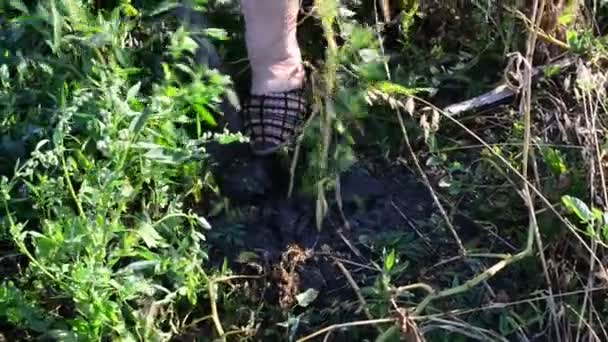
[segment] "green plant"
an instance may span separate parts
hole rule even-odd
[[[0,289],[3,306],[0,317],[35,332],[65,340],[91,341],[112,338],[124,340],[167,340],[179,332],[182,302],[197,305],[212,282],[203,267],[208,257],[204,245],[204,231],[210,228],[206,220],[187,208],[187,203],[199,198],[206,185],[201,182],[207,157],[205,142],[232,139],[229,135],[212,136],[210,129],[217,125],[212,114],[229,80],[215,71],[196,65],[189,58],[197,46],[183,29],[176,29],[168,46],[167,62],[162,64],[163,78],[147,86],[136,80],[150,71],[136,58],[140,25],[138,12],[127,2],[104,15],[93,16],[91,9],[74,0],[38,2],[31,8],[16,0],[3,9],[11,20],[7,29],[13,34],[11,45],[1,47],[5,54],[0,92],[3,99],[0,132],[5,138],[2,148],[10,150],[20,143],[21,150],[13,151],[15,168],[3,170],[1,185],[3,226],[20,253],[27,256],[28,264],[20,278],[3,282]],[[52,306],[59,311],[52,315],[43,314]],[[22,211],[28,205],[32,210]]]
[[[586,227],[585,231],[589,237],[597,241],[605,244],[608,240],[608,214],[596,208],[590,209],[584,201],[570,196],[565,196],[561,198],[564,206],[570,213],[575,215],[580,222],[582,224]]]
[[[550,333],[549,338],[606,340],[602,327],[607,312],[594,294],[605,290],[605,250],[608,239],[605,175],[606,135],[606,4],[588,1],[534,2],[534,9],[518,1],[405,1],[381,2],[317,0],[304,21],[315,51],[303,51],[310,58],[313,113],[299,148],[309,152],[304,167],[304,189],[317,197],[317,227],[334,207],[344,230],[321,232],[322,247],[305,253],[288,274],[280,272],[293,265],[273,264],[274,245],[267,251],[239,251],[235,266],[256,275],[230,275],[230,259],[205,239],[222,242],[222,248],[248,248],[250,209],[225,213],[231,224],[212,232],[204,216],[229,210],[211,171],[206,145],[211,141],[223,144],[242,140],[242,135],[222,133],[218,105],[233,85],[230,79],[195,58],[203,37],[214,40],[230,69],[243,65],[242,27],[235,1],[193,1],[190,5],[220,27],[191,32],[170,14],[182,2],[45,0],[0,2],[0,330],[0,338],[51,339],[66,341],[166,341],[196,335],[202,339],[310,340],[315,338],[390,341],[425,337],[428,341],[525,340]],[[356,162],[370,166],[370,176],[384,175],[386,167],[407,177],[408,167],[421,178],[423,191],[409,181],[376,199],[356,198],[357,216],[373,202],[369,219],[390,211],[404,220],[360,237],[370,223],[350,216],[352,201],[342,202],[340,176]],[[511,103],[479,112],[449,115],[440,108],[494,88],[506,73],[514,90],[525,92],[519,109]],[[543,81],[531,83],[529,67],[554,55],[556,50],[581,59],[575,68],[543,67]],[[328,274],[317,262],[324,259],[335,265],[337,291],[296,288]],[[289,310],[269,298],[269,283],[288,296]],[[410,205],[415,219],[400,211],[400,205]],[[527,40],[526,56],[518,54]],[[317,48],[322,38],[327,48]]]

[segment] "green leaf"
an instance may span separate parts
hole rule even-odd
[[[204,30],[205,34],[210,37],[219,40],[223,41],[228,39],[228,35],[226,31],[226,30],[221,29],[217,28],[209,28]]]
[[[124,3],[121,8],[124,15],[128,17],[133,17],[138,15],[139,13],[139,12],[134,6],[129,3]]]
[[[164,1],[157,7],[148,13],[144,14],[147,16],[154,16],[168,12],[174,10],[174,9],[179,7],[180,5],[179,3],[175,3],[171,1]]]
[[[165,153],[163,149],[159,148],[157,149],[152,149],[145,153],[144,157],[150,160],[160,163],[170,165],[175,165],[176,161],[174,157]]]
[[[193,104],[193,107],[201,119],[208,124],[214,127],[217,126],[217,123],[213,116],[205,106],[197,104]]]
[[[75,342],[79,341],[79,340],[78,336],[74,333],[67,330],[63,330],[55,329],[57,330],[52,330],[45,333],[43,336],[52,338],[53,340],[65,342]]]
[[[200,227],[204,228],[202,229],[210,230],[212,227],[205,217],[198,215],[196,215],[197,222],[199,223]]]
[[[223,145],[230,144],[237,142],[246,142],[247,138],[242,135],[242,133],[238,133],[236,134],[221,134],[214,136],[214,140]]]
[[[154,226],[146,222],[142,223],[138,231],[138,235],[143,239],[145,244],[150,248],[154,248],[164,244],[164,240],[160,234],[155,230]]]
[[[138,135],[141,131],[146,123],[148,119],[151,115],[151,111],[150,111],[146,109],[140,114],[135,117],[132,121],[129,127],[129,129],[133,134],[134,135]]]
[[[603,213],[602,224],[601,230],[602,236],[604,241],[608,241],[608,213]]]
[[[546,162],[553,173],[557,176],[561,175],[567,172],[567,167],[564,160],[563,156],[561,152],[555,149],[551,148],[547,148],[543,150],[543,156]]]
[[[317,298],[319,293],[317,290],[311,288],[307,290],[297,295],[296,294],[296,299],[299,305],[303,307],[307,307],[308,306]]]
[[[592,221],[594,217],[592,212],[586,204],[582,200],[567,195],[562,197],[562,203],[570,212],[574,214],[580,219],[582,223],[587,223]]]
[[[359,50],[359,55],[363,61],[365,63],[369,63],[378,61],[382,58],[381,57],[380,53],[375,49],[363,49]]]
[[[46,332],[55,323],[42,307],[39,307],[34,298],[29,297],[12,283],[0,283],[0,321],[12,323],[18,326],[42,333]]]
[[[369,82],[381,81],[386,78],[386,72],[383,65],[380,63],[375,62],[371,63],[365,63],[357,65],[352,66],[353,70],[363,79]]]
[[[335,0],[328,0],[326,1],[321,1],[317,9],[317,12],[320,18],[321,17],[323,21],[329,22],[333,22],[334,18],[336,18],[338,14],[339,5],[339,1]]]
[[[240,108],[240,101],[237,94],[236,93],[232,88],[228,88],[224,89],[224,96],[228,103],[235,108]]]
[[[160,262],[157,260],[142,260],[140,261],[132,262],[116,273],[133,272],[140,272],[152,269],[159,266]]]
[[[550,78],[556,76],[561,72],[561,68],[558,66],[550,65],[552,66],[548,66],[542,69],[543,73],[546,78]]]
[[[55,1],[51,0],[50,3],[51,9],[50,9],[52,21],[51,23],[53,31],[53,40],[52,47],[55,53],[58,53],[61,45],[62,31],[62,27],[63,19],[56,8]]]
[[[431,88],[408,88],[404,86],[394,83],[386,81],[376,83],[376,88],[381,91],[390,95],[396,95],[411,96],[424,92],[430,93],[434,90]]]
[[[29,14],[29,11],[27,7],[23,2],[22,0],[10,0],[9,3],[9,4],[11,7],[20,11],[24,14]]]
[[[569,0],[568,3],[562,12],[563,13],[559,16],[558,21],[560,25],[567,26],[573,23],[576,18],[576,16],[578,8],[578,1],[574,0]]]
[[[600,210],[596,208],[592,208],[592,212],[593,220],[596,221],[603,222],[600,220],[602,220],[604,213]]]
[[[373,30],[369,29],[369,27],[365,27],[357,25],[355,25],[352,30],[349,41],[354,51],[358,51],[372,45],[374,41],[374,37]]]
[[[506,313],[505,315],[504,313],[499,316],[499,330],[502,335],[505,336],[507,335],[510,329],[509,328],[508,322],[506,318]]]
[[[188,36],[185,36],[181,43],[180,48],[193,54],[195,53],[198,48],[198,45],[195,40]]]
[[[385,269],[388,271],[392,270],[393,266],[394,267],[396,260],[395,250],[393,249],[386,258],[385,261]]]
[[[138,95],[141,87],[141,82],[138,82],[128,90],[126,99],[128,100],[132,99]]]

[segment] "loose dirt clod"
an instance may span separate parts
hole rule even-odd
[[[290,309],[296,302],[295,298],[299,291],[300,277],[297,271],[298,267],[302,266],[312,255],[311,250],[306,250],[296,245],[290,245],[281,257],[281,261],[275,270],[275,275],[278,279],[280,292],[279,297],[279,303],[281,308],[286,311]]]

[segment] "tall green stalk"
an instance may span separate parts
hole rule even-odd
[[[334,26],[337,20],[338,8],[339,3],[335,0],[315,0],[315,5],[321,20],[324,35],[327,43],[326,58],[322,76],[323,82],[323,94],[320,108],[321,128],[322,142],[321,140],[320,171],[320,175],[317,184],[316,220],[317,228],[320,229],[324,218],[327,212],[327,201],[325,197],[325,178],[328,172],[328,165],[329,149],[332,142],[331,138],[332,134],[333,120],[336,116],[335,108],[333,100],[333,96],[336,88],[336,76],[339,63],[338,58],[338,48],[335,38]]]

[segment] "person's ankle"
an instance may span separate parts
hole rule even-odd
[[[284,63],[279,63],[263,68],[258,68],[253,70],[252,74],[251,95],[264,95],[274,93],[288,92],[297,89],[301,89],[304,85],[306,75],[303,65],[300,63]]]

